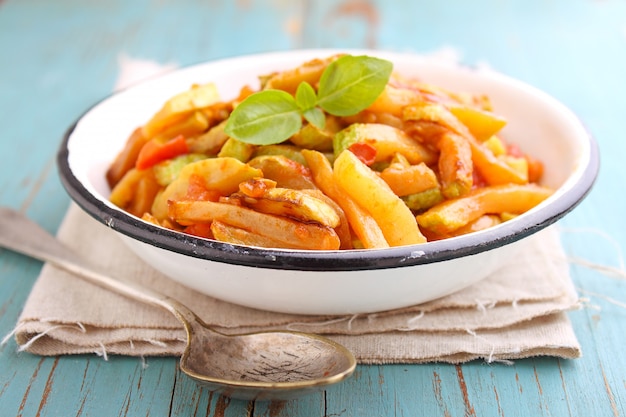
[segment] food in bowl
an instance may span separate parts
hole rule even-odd
[[[177,70],[114,94],[89,109],[67,132],[58,152],[59,173],[65,189],[80,207],[103,224],[142,260],[172,279],[197,291],[225,301],[259,309],[290,313],[335,315],[375,312],[419,304],[457,291],[483,279],[506,263],[528,236],[542,230],[567,214],[588,194],[597,175],[599,162],[597,145],[578,118],[560,102],[531,86],[494,72],[477,70],[413,54],[377,51],[302,50],[252,55],[213,61]],[[510,144],[515,144],[527,154],[539,159],[543,167],[540,184],[554,191],[547,199],[528,211],[496,225],[473,232],[413,245],[404,245],[378,249],[314,250],[271,248],[234,244],[195,236],[148,222],[118,207],[109,200],[111,189],[104,177],[112,162],[124,147],[130,132],[147,123],[169,99],[186,90],[193,84],[214,84],[222,97],[238,97],[243,85],[257,86],[259,74],[269,74],[297,67],[313,59],[344,53],[378,57],[390,61],[398,74],[417,77],[426,84],[454,92],[488,96],[497,115],[506,119],[506,125],[498,134]]]
[[[540,185],[544,165],[499,134],[508,122],[492,106],[488,95],[449,90],[419,80],[419,73],[404,74],[392,73],[392,62],[367,55],[338,54],[309,60],[297,66],[261,76],[258,88],[243,84],[237,97],[223,101],[214,83],[196,84],[168,99],[146,123],[134,130],[106,173],[112,192],[109,199],[117,206],[153,224],[184,233],[237,245],[306,250],[378,249],[444,239],[493,227],[528,211],[552,195],[553,189]]]

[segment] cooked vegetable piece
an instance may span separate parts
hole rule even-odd
[[[438,204],[444,200],[444,196],[443,196],[439,187],[435,187],[418,193],[407,195],[402,197],[402,199],[407,206],[412,210],[416,212],[421,212],[430,208]]]
[[[175,180],[179,175],[181,170],[190,163],[199,161],[207,158],[205,154],[190,153],[173,158],[159,163],[153,166],[154,174],[159,185],[165,187]]]
[[[349,222],[347,217],[344,211],[338,203],[319,189],[304,189],[300,192],[306,193],[314,197],[323,201],[335,210],[335,211],[339,217],[339,224],[334,229],[340,240],[340,249],[350,249],[354,248],[354,242]]]
[[[500,131],[507,123],[506,119],[491,112],[473,106],[465,105],[453,105],[449,107],[452,114],[457,117],[458,120],[466,126],[474,137],[480,141],[485,141]]]
[[[501,216],[492,214],[487,214],[482,216],[471,222],[460,228],[455,230],[452,234],[452,236],[456,236],[483,230],[493,227],[503,222]]]
[[[249,161],[248,164],[262,171],[264,177],[276,181],[279,187],[297,189],[315,189],[316,187],[313,181],[310,170],[305,166],[282,155],[267,155],[256,157]]]
[[[266,236],[237,227],[226,224],[219,221],[213,221],[210,225],[206,224],[205,226],[209,227],[212,235],[217,240],[234,244],[240,245],[261,247],[270,248],[297,249],[302,249],[302,247],[297,245],[290,245],[289,243],[274,239],[270,236]]]
[[[140,151],[136,161],[136,168],[141,170],[150,168],[160,162],[188,153],[189,150],[184,136],[180,135],[163,143],[157,139],[152,139],[143,146]]]
[[[403,110],[403,118],[405,121],[418,122],[432,122],[438,124],[446,129],[463,136],[469,135],[470,133],[467,127],[463,124],[442,104],[438,103],[421,102],[406,106]]]
[[[238,191],[240,183],[251,178],[264,176],[262,171],[245,164],[234,158],[211,158],[191,163],[182,168],[177,179],[170,184],[156,197],[152,206],[152,213],[157,219],[161,220],[167,217],[168,210],[167,205],[168,200],[173,199],[183,199],[188,193],[190,185],[190,180],[193,176],[202,182],[201,186],[220,194],[226,196]]]
[[[277,184],[276,181],[266,178],[257,177],[241,182],[239,185],[239,190],[243,195],[254,198],[260,198],[264,196],[267,190],[271,189],[276,188]]]
[[[137,128],[132,133],[127,140],[125,146],[121,152],[117,155],[115,159],[109,167],[106,173],[106,178],[109,186],[112,190],[118,182],[123,178],[126,173],[135,167],[137,157],[144,145],[149,139],[144,136],[141,128]]]
[[[111,202],[117,206],[138,217],[142,217],[145,213],[150,211],[152,203],[159,190],[159,186],[151,170],[139,170],[134,168],[129,171],[126,174],[117,184],[114,188],[109,198]]]
[[[303,150],[302,152],[312,172],[316,184],[322,191],[336,202],[343,210],[352,229],[365,248],[384,248],[389,246],[380,228],[372,216],[363,208],[356,203],[335,181],[333,173],[333,169],[327,158],[320,152],[309,150]]]
[[[442,129],[433,129],[434,136],[425,138],[437,144],[443,135],[448,134],[450,131],[463,137],[468,141],[471,149],[473,162],[476,168],[484,179],[489,185],[497,185],[509,183],[524,184],[528,182],[526,177],[522,175],[510,166],[504,161],[496,157],[490,149],[478,140],[471,134],[466,126],[462,123],[447,109],[443,105],[435,103],[421,103],[405,107],[404,113],[404,119],[419,123],[422,122],[433,123]]]
[[[434,171],[425,164],[421,163],[416,165],[404,165],[400,163],[392,163],[387,168],[383,169],[380,173],[381,178],[388,184],[395,194],[401,197],[422,192],[431,189],[439,187],[439,182]]]
[[[316,85],[325,69],[333,61],[340,57],[338,56],[332,56],[322,59],[314,59],[307,62],[298,67],[273,74],[263,77],[263,89],[277,89],[285,91],[294,95],[298,87],[301,82],[306,82],[312,85]]]
[[[468,138],[472,153],[472,157],[476,168],[480,173],[483,179],[490,185],[501,185],[510,183],[517,184],[524,184],[528,183],[528,174],[524,175],[509,165],[503,160],[495,156],[492,151],[472,137]]]
[[[366,165],[371,166],[376,162],[377,150],[371,145],[365,142],[355,142],[348,147],[348,150],[354,154],[362,162]]]
[[[375,113],[387,113],[398,117],[402,116],[403,108],[406,106],[422,100],[420,93],[414,89],[396,87],[388,84],[385,89],[377,99],[368,107],[367,111]]]
[[[300,164],[305,165],[305,160],[300,152],[301,148],[292,145],[280,144],[273,145],[266,145],[257,147],[253,153],[253,157],[262,156],[276,155],[280,155],[288,158]]]
[[[502,140],[498,136],[494,135],[485,141],[482,142],[484,146],[488,148],[496,157],[507,153],[507,150]]]
[[[202,85],[194,85],[188,90],[180,93],[167,100],[162,107],[143,127],[143,135],[150,138],[159,133],[172,124],[183,120],[194,111],[206,107],[219,101],[219,94],[214,83],[209,83]]]
[[[177,136],[181,135],[188,137],[202,133],[207,130],[209,126],[209,122],[206,116],[200,111],[195,111],[179,122],[166,127],[165,129],[152,138],[164,142]]]
[[[251,198],[244,201],[246,205],[260,212],[293,218],[300,221],[307,222],[314,222],[329,227],[334,228],[338,226],[340,222],[339,216],[335,210],[324,201],[301,191],[292,189],[275,187],[262,187],[261,190],[249,186],[254,179],[242,183],[239,188],[243,193]]]
[[[425,238],[420,232],[414,217],[410,210],[404,203],[378,175],[363,163],[353,154],[349,151],[344,151],[336,159],[334,165],[334,177],[336,182],[360,205],[368,211],[377,222],[390,246],[397,246],[421,243],[425,242]]]
[[[447,198],[456,198],[466,194],[471,190],[473,183],[473,169],[472,152],[469,142],[463,137],[457,134],[447,133],[442,136],[437,144],[440,151],[438,166],[441,183],[441,188],[443,195]]]
[[[225,144],[229,137],[224,131],[224,127],[227,121],[224,121],[214,126],[201,135],[190,138],[187,141],[190,153],[203,153],[209,155],[217,155],[221,148]]]
[[[505,185],[485,187],[474,190],[468,195],[457,199],[447,200],[433,207],[424,213],[417,216],[417,220],[420,226],[441,235],[447,235],[486,214],[491,214],[507,212],[512,213],[523,213],[534,207],[552,195],[553,191],[547,188],[532,184],[522,185],[509,184]]]
[[[331,228],[314,223],[305,223],[283,217],[258,212],[249,208],[231,204],[207,201],[169,201],[169,216],[181,225],[217,221],[277,240],[293,247],[298,247],[302,249],[335,250],[339,248],[340,242],[336,232]]]
[[[412,139],[402,130],[383,124],[353,124],[336,134],[334,140],[334,150],[336,157],[353,144],[363,142],[368,144],[376,149],[376,161],[390,160],[397,153],[404,155],[412,164],[423,162],[429,164],[436,161],[436,157],[435,153]]]
[[[234,158],[242,162],[246,162],[250,160],[255,150],[256,146],[246,143],[237,140],[233,138],[228,138],[222,147],[218,154],[218,157],[229,157]]]
[[[301,148],[317,150],[325,152],[329,152],[333,150],[333,140],[334,134],[341,130],[341,125],[336,117],[330,116],[326,116],[326,125],[324,129],[320,129],[311,124],[307,124],[298,132],[290,138],[290,141]]]

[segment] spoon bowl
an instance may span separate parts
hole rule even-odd
[[[210,390],[232,398],[251,400],[285,400],[318,390],[346,379],[355,371],[356,359],[350,351],[334,341],[317,335],[288,331],[270,331],[242,334],[224,334],[213,329],[205,323],[191,310],[176,300],[134,283],[112,278],[105,273],[98,271],[42,228],[18,212],[7,208],[0,208],[0,246],[50,263],[104,288],[116,292],[144,303],[161,307],[172,313],[184,326],[187,336],[187,346],[180,359],[180,370]]]

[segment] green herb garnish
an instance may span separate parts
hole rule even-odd
[[[301,129],[303,116],[309,123],[321,129],[325,128],[325,112],[337,116],[348,116],[356,114],[370,106],[384,90],[392,71],[393,66],[391,62],[374,57],[345,55],[332,62],[325,70],[320,79],[318,91],[306,82],[299,83],[295,96],[280,90],[265,90],[252,94],[239,104],[231,114],[224,131],[230,136],[242,142],[258,145],[267,145],[280,143],[286,140]]]

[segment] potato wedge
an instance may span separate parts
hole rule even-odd
[[[389,167],[385,168],[380,174],[381,178],[388,184],[395,194],[401,197],[422,192],[426,190],[439,187],[439,182],[434,171],[427,166],[426,164],[422,163],[415,165],[404,166],[398,163],[392,163]]]
[[[323,72],[330,63],[340,57],[339,54],[322,59],[314,59],[306,62],[300,66],[292,69],[283,71],[265,77],[263,89],[277,89],[285,91],[294,95],[300,82],[307,82],[311,85],[316,85],[319,81]]]
[[[406,106],[422,100],[421,94],[417,90],[413,89],[395,87],[389,84],[388,84],[379,96],[367,109],[367,111],[377,113],[387,113],[398,117],[402,117],[403,108]]]
[[[304,222],[314,222],[329,227],[334,228],[338,226],[340,222],[339,216],[335,210],[324,201],[309,194],[298,190],[277,187],[269,188],[265,188],[261,194],[254,192],[253,195],[246,194],[245,182],[240,185],[240,190],[251,198],[245,200],[245,204],[259,212],[277,215],[292,218]]]
[[[155,198],[160,188],[152,170],[140,170],[133,168],[117,183],[110,194],[109,199],[112,203],[121,208],[138,217],[142,217],[147,212],[149,212]]]
[[[519,214],[526,212],[546,199],[554,192],[550,189],[532,184],[523,185],[510,184],[506,185],[494,186],[476,189],[466,196],[457,199],[447,200],[433,207],[424,213],[417,216],[417,221],[421,227],[428,229],[439,235],[448,235],[471,222],[486,214],[510,213]]]
[[[306,160],[308,165],[312,172],[315,183],[323,192],[337,203],[343,210],[353,231],[365,248],[385,248],[389,246],[380,228],[372,216],[363,208],[356,203],[335,181],[333,173],[333,169],[327,158],[320,152],[309,150],[303,150],[302,153]]]
[[[193,111],[191,114],[187,116],[179,122],[165,127],[161,132],[154,136],[157,140],[166,141],[180,135],[187,137],[193,136],[202,133],[207,130],[209,126],[209,122],[202,112],[198,111]]]
[[[306,193],[314,197],[323,201],[334,209],[339,217],[339,224],[334,229],[340,240],[340,249],[354,249],[354,244],[353,237],[348,219],[344,211],[338,203],[319,189],[305,189],[300,192]],[[332,174],[332,168],[331,170],[331,176]]]
[[[167,186],[162,193],[156,197],[152,206],[152,213],[157,219],[162,220],[167,218],[168,208],[167,202],[171,199],[181,199],[185,197],[188,191],[191,177],[200,178],[205,188],[226,196],[238,191],[240,183],[251,178],[264,176],[262,171],[245,164],[234,158],[211,158],[191,163],[182,168],[178,178]]]
[[[397,246],[424,243],[426,240],[420,231],[414,216],[410,210],[385,182],[377,174],[364,164],[351,151],[344,151],[335,160],[333,173],[335,181],[361,206],[367,210],[377,222],[390,246]]]
[[[224,242],[241,245],[250,246],[269,248],[298,249],[302,249],[301,247],[294,245],[292,246],[287,243],[243,229],[223,223],[219,221],[213,221],[210,226],[210,229],[215,239]]]
[[[180,93],[167,100],[162,107],[143,127],[143,135],[150,138],[161,132],[171,124],[182,121],[194,111],[206,107],[219,101],[219,94],[214,83],[199,85],[194,85],[188,90]]]
[[[191,153],[204,153],[208,155],[217,155],[221,148],[225,144],[229,137],[224,131],[226,120],[212,127],[206,132],[201,135],[190,138],[187,141]]]
[[[132,133],[127,140],[125,146],[109,167],[106,174],[107,183],[111,189],[122,179],[127,172],[134,168],[138,156],[142,148],[149,139],[144,136],[141,128],[137,128]]]
[[[170,217],[181,225],[188,225],[196,223],[205,223],[217,221],[277,240],[292,247],[315,250],[337,250],[340,246],[340,241],[335,231],[331,228],[312,223],[304,223],[294,220],[269,214],[258,212],[252,209],[231,204],[207,201],[170,201],[168,212]]]
[[[271,179],[277,182],[277,186],[285,188],[300,189],[313,189],[317,188],[312,178],[310,170],[305,166],[282,155],[266,155],[253,158],[247,164],[262,171],[265,178]]]

